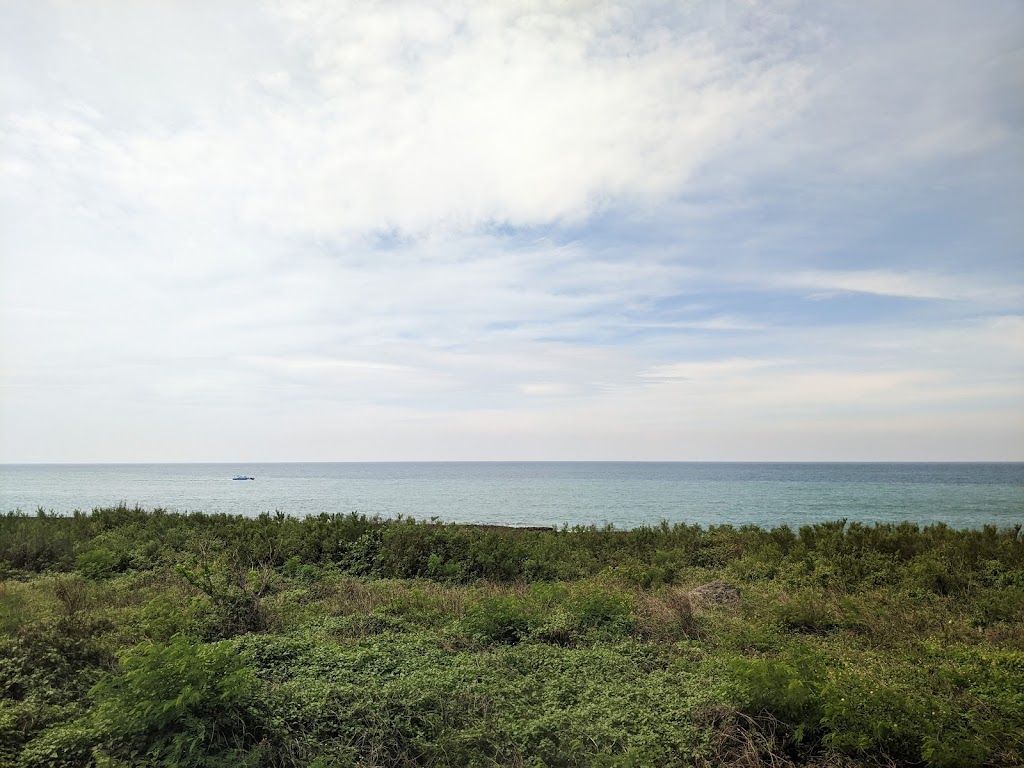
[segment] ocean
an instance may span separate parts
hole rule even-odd
[[[957,528],[1024,524],[1024,463],[842,463],[426,462],[422,463],[359,463],[0,465],[0,510],[33,512],[39,508],[63,514],[121,503],[177,511],[225,512],[250,516],[279,511],[295,516],[356,511],[370,515],[518,526],[607,525],[623,528],[681,522],[711,525],[797,526],[842,518],[869,523],[910,521],[921,524],[943,522]],[[254,480],[232,480],[235,475],[251,475]]]

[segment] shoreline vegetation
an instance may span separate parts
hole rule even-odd
[[[388,766],[1024,766],[1024,540],[1021,527],[960,530],[943,525],[822,523],[794,529],[670,524],[626,530],[607,528],[522,529],[346,515],[319,516],[179,514],[122,505],[69,516],[15,513],[0,515],[0,766],[268,766],[316,768]]]

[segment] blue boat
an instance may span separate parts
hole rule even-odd
[[[232,478],[234,480],[253,480],[256,478],[251,476],[240,475]]]

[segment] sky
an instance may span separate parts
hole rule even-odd
[[[0,462],[539,460],[841,461],[1024,460],[1024,5],[1017,0],[615,2],[498,0],[491,2],[0,0]]]

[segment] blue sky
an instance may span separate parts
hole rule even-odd
[[[906,2],[484,3],[341,3],[304,0],[149,4],[2,1],[0,86],[0,461],[473,460],[529,459],[714,460],[1024,460],[1024,5],[1008,0]]]

